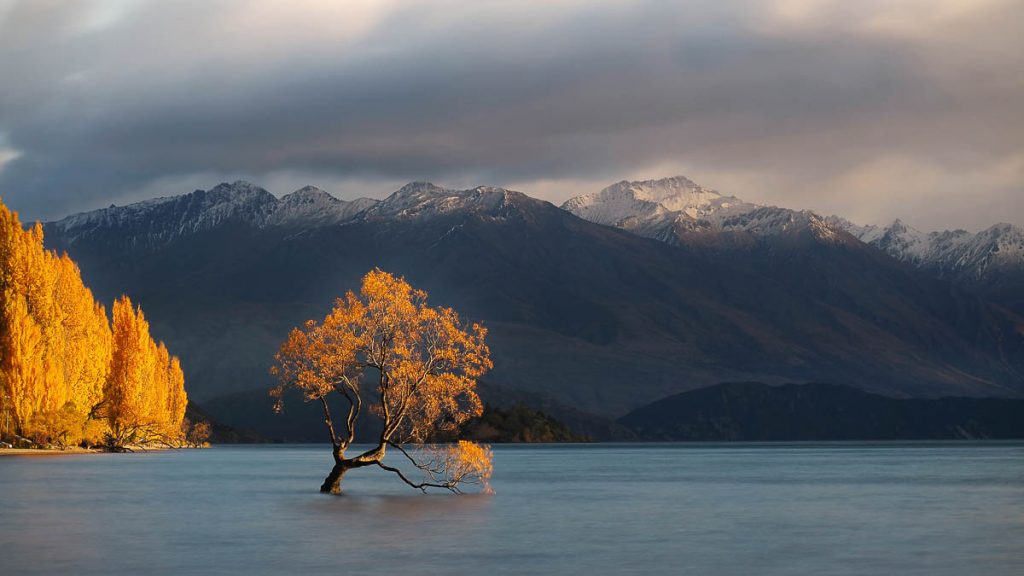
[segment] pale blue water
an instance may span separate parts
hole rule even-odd
[[[332,497],[316,493],[330,460],[326,447],[234,447],[130,455],[0,458],[0,574],[16,574],[386,574],[823,574],[1024,575],[1024,443],[1004,444],[601,445],[496,447],[494,496],[420,495],[381,471],[354,470],[345,478],[346,497]]]

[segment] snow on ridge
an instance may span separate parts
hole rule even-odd
[[[294,204],[323,202],[328,203],[342,201],[325,191],[315,186],[309,185],[294,191],[279,198],[281,202]]]
[[[117,228],[125,231],[133,239],[140,241],[147,235],[158,240],[165,240],[175,236],[211,228],[229,220],[245,221],[268,213],[276,200],[269,192],[248,182],[238,181],[231,184],[221,183],[208,191],[198,190],[185,195],[157,198],[122,206],[113,206],[102,209],[73,215],[47,225],[65,234],[70,242],[79,237],[102,233],[106,229]]]
[[[564,203],[562,207],[579,217],[596,223],[619,227],[641,235],[672,243],[680,243],[686,235],[725,232],[744,233],[762,237],[781,234],[799,228],[806,228],[823,241],[838,241],[842,231],[811,211],[798,211],[751,203],[704,188],[683,176],[669,178],[634,182],[620,181],[598,192],[578,196]]]
[[[1002,222],[976,233],[959,230],[922,232],[897,219],[890,226],[859,225],[838,216],[823,217],[811,211],[757,205],[704,188],[684,176],[656,180],[618,182],[600,191],[575,197],[564,203],[562,207],[577,216],[596,223],[619,227],[641,235],[673,243],[684,242],[682,236],[723,232],[739,232],[761,237],[776,235],[799,229],[807,229],[822,241],[839,242],[848,234],[895,257],[918,267],[935,269],[943,274],[969,277],[973,280],[979,280],[990,274],[1011,271],[1024,271],[1024,229]]]
[[[406,185],[366,211],[367,218],[378,220],[387,219],[407,220],[429,218],[461,211],[486,214],[499,218],[502,210],[511,207],[519,198],[527,198],[524,194],[497,187],[483,186],[462,190],[443,188],[428,182],[413,182]]]
[[[66,242],[73,243],[83,238],[103,236],[119,243],[155,246],[164,244],[180,236],[211,229],[230,222],[255,228],[276,227],[305,228],[344,224],[363,219],[371,220],[424,218],[460,211],[472,212],[494,218],[504,218],[526,195],[496,187],[482,186],[466,190],[451,190],[425,182],[411,182],[383,200],[364,198],[348,201],[339,199],[314,186],[305,186],[278,199],[266,190],[247,182],[221,183],[207,191],[199,190],[179,196],[161,198],[74,215],[46,225]]]
[[[859,226],[841,218],[832,217],[846,230],[862,241],[884,251],[893,257],[919,267],[933,270],[944,276],[981,280],[992,274],[1009,271],[1019,271],[1024,269],[1024,229],[1010,224],[1000,223],[973,234],[963,229],[926,232],[915,229],[898,219],[888,226]]]
[[[686,212],[695,217],[691,211],[708,206],[723,197],[718,192],[706,189],[696,184],[687,178],[682,176],[656,180],[651,180],[632,182],[622,181],[604,189],[610,193],[628,193],[640,200],[658,203],[671,211],[681,211]]]
[[[147,227],[162,238],[209,228],[230,219],[256,227],[275,226],[312,226],[345,223],[363,215],[378,218],[426,217],[461,210],[470,210],[480,212],[494,211],[510,205],[514,198],[526,197],[520,193],[495,187],[481,186],[466,190],[452,190],[424,182],[409,183],[383,200],[364,198],[349,201],[341,200],[314,186],[306,186],[278,199],[264,189],[247,182],[240,181],[231,184],[221,183],[208,191],[200,190],[179,196],[161,198],[73,215],[48,225],[73,238],[90,229]],[[166,230],[172,223],[174,231]]]
[[[576,197],[563,204],[563,208],[582,218],[601,224],[638,229],[664,226],[671,221],[686,226],[688,219],[695,227],[698,221],[707,221],[701,226],[714,228],[725,218],[752,211],[760,206],[704,188],[683,176],[655,180],[635,181],[622,181],[607,187],[601,191]]]
[[[123,236],[126,243],[156,245],[165,243],[177,237],[215,228],[230,222],[260,228],[270,226],[311,226],[342,223],[371,207],[376,201],[364,198],[352,201],[339,200],[319,188],[307,186],[279,199],[263,188],[244,181],[237,181],[232,183],[222,183],[208,190],[198,190],[184,195],[158,198],[122,206],[116,206],[73,215],[46,225],[62,235],[66,241],[72,243],[82,238],[104,234],[115,229]]]
[[[303,227],[346,223],[378,202],[368,198],[361,198],[350,201],[341,200],[314,186],[306,186],[284,196],[278,201],[274,211],[260,224],[264,226],[282,226],[287,225]]]

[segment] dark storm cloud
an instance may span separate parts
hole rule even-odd
[[[704,183],[753,200],[838,212],[869,220],[916,216],[920,225],[980,226],[996,215],[1024,224],[1024,182],[1023,45],[1016,39],[1024,19],[1014,3],[921,2],[837,3],[700,2],[552,3],[532,7],[524,3],[280,3],[272,2],[76,3],[0,2],[0,70],[6,80],[0,92],[0,195],[30,218],[49,218],[138,196],[185,192],[185,183],[209,187],[221,178],[239,177],[297,187],[308,179],[333,184],[346,194],[386,192],[397,181],[428,178],[448,183],[510,184],[555,201],[626,176],[656,177],[683,170]]]

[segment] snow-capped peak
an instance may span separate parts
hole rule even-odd
[[[276,200],[273,195],[261,187],[246,181],[239,180],[232,183],[221,183],[204,193],[207,205],[227,204],[238,205],[244,205],[248,203],[266,203],[272,200]]]
[[[417,181],[408,183],[398,190],[394,192],[382,201],[378,209],[392,211],[410,208],[425,202],[432,202],[442,198],[448,198],[458,195],[457,191],[440,187],[428,182]]]
[[[258,223],[275,210],[278,201],[270,192],[249,182],[237,181],[230,184],[222,183],[207,192],[197,191],[192,194],[200,200],[197,224],[197,229],[211,228],[225,221],[234,220],[250,223]]]
[[[593,222],[628,229],[638,234],[671,242],[677,242],[681,233],[697,230],[721,230],[725,221],[757,210],[760,206],[704,188],[682,175],[658,180],[632,181],[620,181],[598,192],[575,197],[564,203],[562,207],[577,216]]]
[[[575,197],[563,204],[563,208],[585,219],[602,224],[632,228],[651,224],[653,220],[679,220],[704,221],[711,226],[725,218],[748,212],[760,207],[731,196],[724,196],[715,191],[703,188],[682,175],[658,180],[634,181],[621,181],[598,192]]]
[[[328,204],[340,201],[329,193],[315,186],[308,185],[291,193],[287,194],[281,198],[282,202],[293,204],[306,204],[323,203]]]
[[[349,201],[341,200],[314,186],[306,186],[282,197],[278,202],[276,208],[262,224],[267,225],[281,225],[305,227],[344,223],[351,220],[358,214],[373,206],[378,201],[366,198]]]
[[[373,219],[412,219],[427,218],[457,212],[485,213],[494,216],[500,216],[501,209],[509,207],[519,198],[526,198],[523,194],[501,188],[482,186],[465,190],[443,188],[427,182],[413,182],[406,185],[367,211],[367,217]]]
[[[684,176],[678,176],[669,178],[634,182],[622,181],[611,186],[599,193],[607,197],[613,197],[621,195],[629,195],[639,200],[656,203],[670,211],[677,211],[686,213],[692,217],[698,217],[700,210],[723,198],[718,192],[706,189],[696,184]]]

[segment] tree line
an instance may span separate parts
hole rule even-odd
[[[152,338],[143,311],[125,295],[114,301],[110,316],[83,282],[78,266],[67,256],[44,248],[42,226],[37,223],[25,230],[17,215],[0,202],[0,403],[0,429],[7,438],[18,437],[43,445],[103,444],[114,449],[157,442],[175,444],[185,439],[187,397],[180,360]]]

